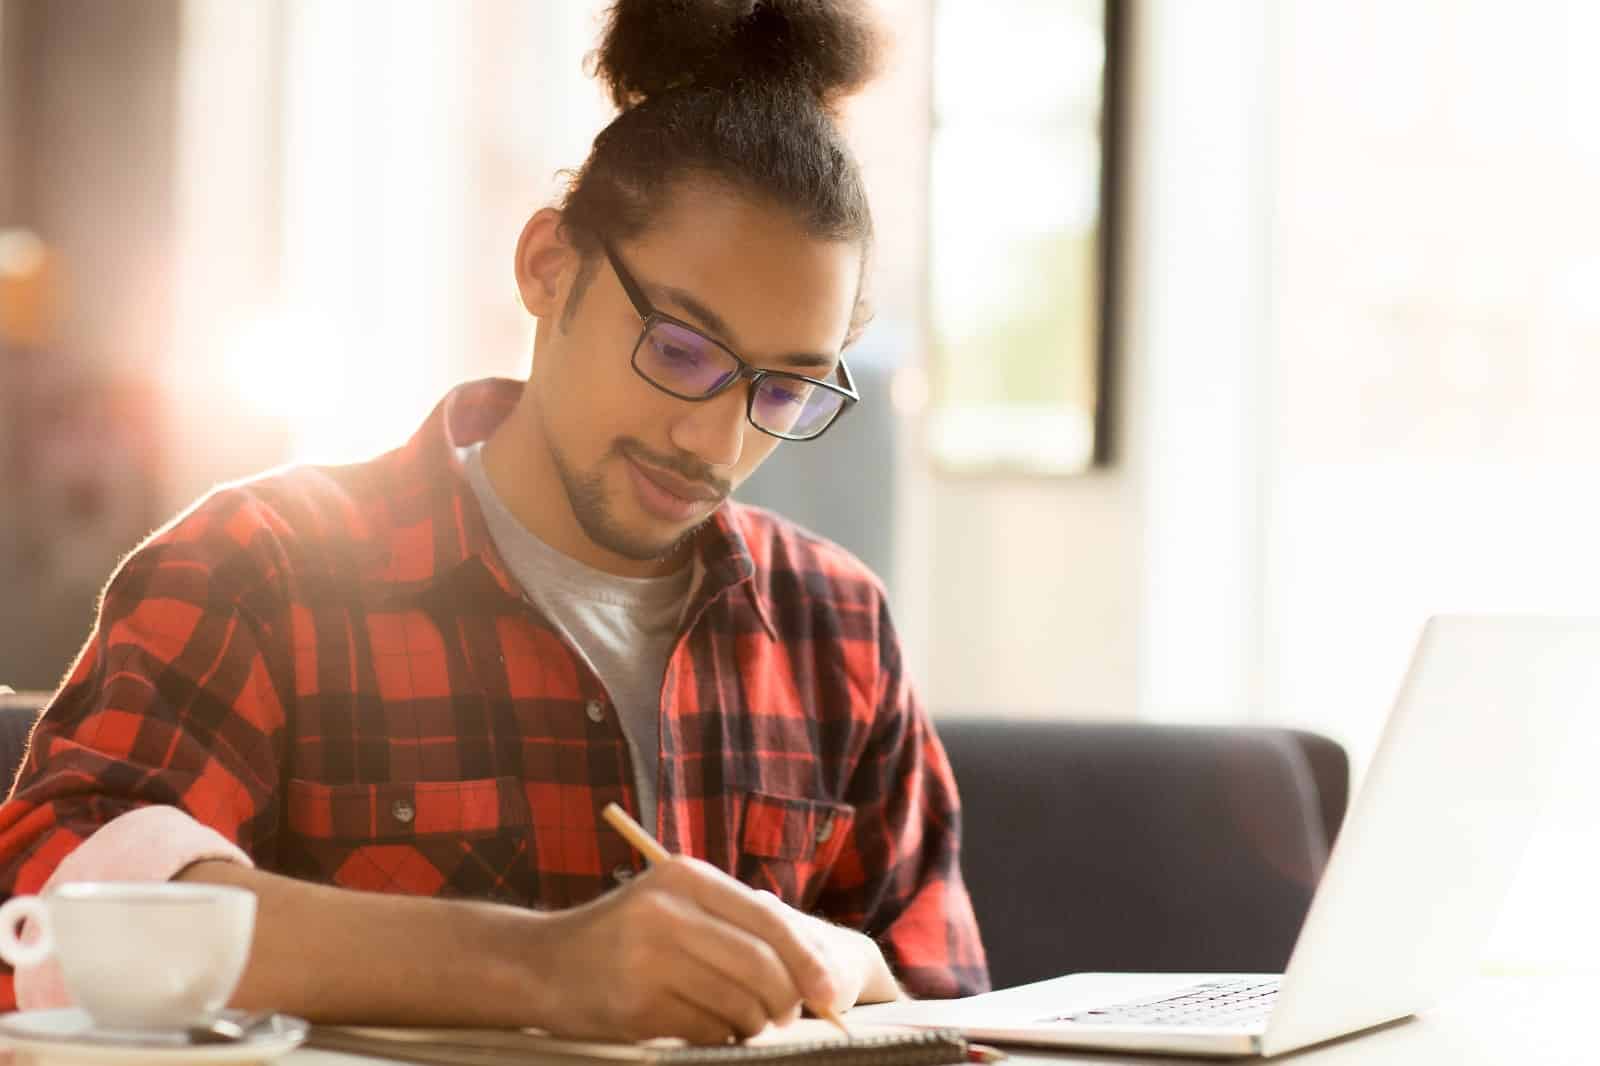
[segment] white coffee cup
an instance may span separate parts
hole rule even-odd
[[[54,954],[73,1000],[101,1027],[116,1029],[179,1028],[209,1024],[223,1009],[241,977],[250,952],[257,898],[246,890],[227,886],[169,883],[64,883],[44,895],[15,897],[0,907],[0,956],[14,967],[32,966]],[[18,935],[19,923],[26,920],[37,933],[25,944]]]

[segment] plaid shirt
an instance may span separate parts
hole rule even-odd
[[[0,892],[37,892],[66,854],[111,818],[149,804],[173,805],[237,843],[262,869],[365,890],[499,899],[542,908],[566,908],[593,899],[641,868],[627,843],[597,819],[608,801],[638,812],[628,745],[602,683],[521,593],[494,546],[455,449],[487,437],[517,402],[517,383],[485,380],[455,389],[406,446],[364,465],[283,471],[218,490],[130,555],[109,583],[91,639],[41,721],[12,796],[0,810]],[[762,511],[726,503],[698,535],[702,574],[662,684],[658,838],[798,907],[873,935],[906,988],[924,997],[970,994],[987,988],[986,962],[958,864],[959,812],[945,754],[907,680],[880,583],[847,553]]]

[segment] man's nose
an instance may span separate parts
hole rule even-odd
[[[725,469],[734,466],[740,458],[748,422],[746,416],[749,384],[741,381],[709,400],[684,404],[684,410],[671,429],[671,441],[678,448],[693,455],[711,467]]]

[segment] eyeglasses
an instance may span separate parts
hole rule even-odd
[[[838,385],[797,373],[757,368],[693,326],[653,308],[609,241],[601,241],[605,254],[643,325],[631,357],[633,369],[651,385],[677,398],[693,402],[708,401],[744,379],[751,382],[746,404],[749,423],[763,432],[787,441],[815,440],[860,398],[843,360],[838,365]]]

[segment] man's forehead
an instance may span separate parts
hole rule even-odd
[[[623,248],[628,267],[654,307],[690,322],[737,351],[748,349],[751,355],[817,357],[793,360],[812,367],[833,365],[850,327],[860,282],[861,253],[853,244],[816,238],[769,206],[698,203],[680,199],[670,216]],[[690,219],[690,208],[703,205],[706,214]]]

